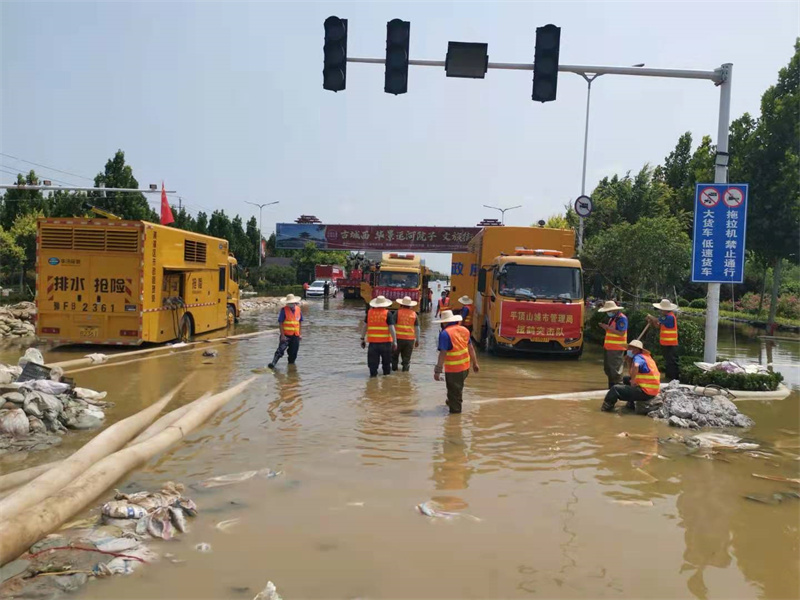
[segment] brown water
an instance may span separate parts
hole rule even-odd
[[[688,457],[684,446],[660,446],[664,460],[635,454],[656,452],[656,443],[616,437],[622,431],[649,434],[674,432],[642,416],[599,413],[599,401],[507,401],[475,405],[473,400],[602,388],[604,381],[600,351],[589,350],[579,362],[481,357],[482,372],[468,377],[463,415],[446,416],[444,384],[433,381],[436,329],[424,315],[422,347],[414,353],[412,371],[369,380],[356,328],[364,313],[357,305],[335,300],[306,309],[306,326],[298,364],[290,370],[284,360],[183,444],[120,482],[120,487],[153,489],[168,479],[189,484],[211,476],[267,467],[285,471],[283,477],[191,493],[201,509],[189,532],[176,541],[155,543],[156,551],[175,553],[184,563],[159,562],[130,576],[92,582],[77,595],[83,598],[251,598],[271,579],[287,600],[292,598],[757,597],[800,597],[800,500],[769,506],[745,500],[742,495],[792,489],[790,485],[755,479],[752,472],[798,478],[799,436],[778,431],[800,429],[800,343],[780,341],[769,353],[796,389],[788,399],[769,403],[742,402],[740,408],[758,423],[747,435],[770,447],[781,445],[784,453],[771,461],[734,453],[727,462]],[[258,338],[220,347],[219,357],[209,361],[198,353],[167,356],[130,365],[89,370],[79,375],[79,385],[109,391],[117,406],[108,413],[110,422],[143,408],[190,372],[194,374],[180,403],[241,380],[271,359],[276,338]],[[767,360],[763,342],[737,335],[735,352],[731,330],[724,330],[721,353]],[[415,505],[432,499],[482,520],[433,521],[416,512]],[[93,434],[71,435],[62,447],[24,459],[25,466],[66,454]],[[266,312],[243,318],[242,330],[275,326],[275,314]],[[240,517],[240,525],[224,534],[213,527],[218,521]],[[652,500],[653,506],[620,505],[614,500]],[[213,552],[204,555],[192,549],[197,542],[210,542]],[[49,353],[48,361],[63,359],[63,353]]]

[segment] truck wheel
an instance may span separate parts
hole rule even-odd
[[[190,342],[193,335],[193,323],[191,318],[188,314],[184,314],[180,321],[179,332],[179,341],[184,342]]]
[[[498,352],[496,341],[494,336],[494,332],[488,332],[487,339],[488,339],[487,344],[487,350],[490,355],[497,356]]]
[[[227,324],[229,327],[234,325],[237,320],[235,314],[235,308],[231,305],[227,305]]]

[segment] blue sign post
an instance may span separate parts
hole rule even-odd
[[[693,244],[692,281],[706,283],[742,283],[744,278],[745,246],[748,184],[698,184],[696,190]]]

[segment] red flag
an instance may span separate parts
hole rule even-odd
[[[174,218],[170,207],[168,203],[167,197],[163,181],[162,182],[161,205],[161,217],[160,221],[161,225],[168,225],[174,223]]]

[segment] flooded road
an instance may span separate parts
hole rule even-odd
[[[789,399],[769,403],[743,402],[738,407],[757,422],[747,436],[784,453],[771,461],[735,453],[725,462],[686,456],[686,447],[618,437],[619,432],[662,435],[675,432],[645,417],[599,413],[599,401],[507,401],[475,405],[474,400],[601,389],[605,381],[599,348],[587,350],[580,362],[480,357],[482,370],[466,380],[464,414],[447,416],[444,384],[433,381],[437,329],[424,314],[421,346],[413,355],[411,372],[369,379],[356,327],[364,312],[360,305],[336,299],[307,306],[303,341],[296,367],[281,361],[276,371],[265,375],[182,444],[119,483],[118,488],[156,489],[169,480],[190,484],[208,477],[267,467],[285,472],[281,477],[189,493],[201,510],[188,533],[173,541],[152,544],[159,554],[170,552],[185,562],[177,564],[164,560],[128,576],[94,581],[75,595],[81,598],[251,598],[271,579],[285,598],[442,598],[609,597],[783,598],[800,596],[800,500],[769,506],[742,497],[792,489],[791,485],[755,479],[751,473],[799,477],[800,436],[784,432],[800,428],[800,343],[780,342],[769,354],[795,389]],[[178,404],[240,381],[270,361],[278,339],[269,335],[219,347],[219,357],[205,360],[198,351],[79,373],[78,385],[110,392],[109,423],[144,408],[191,372],[192,376]],[[59,447],[24,459],[26,467],[70,453],[97,432],[72,435]],[[432,520],[418,513],[414,505],[431,500],[479,519]],[[276,326],[274,311],[245,316],[238,330],[248,331]],[[737,335],[735,353],[739,356],[767,360],[761,343]],[[2,458],[0,472],[20,468],[24,457]],[[732,331],[722,334],[720,354],[734,353]],[[235,517],[242,521],[224,533],[214,524]],[[53,351],[44,355],[49,362],[75,356]],[[14,363],[20,352],[8,349],[0,359]],[[207,555],[192,550],[201,541],[212,545]],[[659,452],[665,459],[643,455]]]

